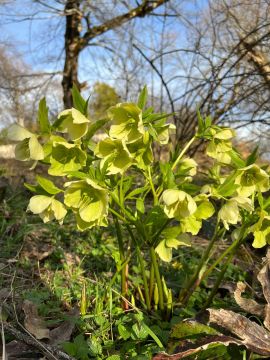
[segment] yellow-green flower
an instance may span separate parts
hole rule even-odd
[[[142,110],[136,105],[132,103],[120,103],[115,106],[111,107],[108,112],[108,117],[112,120],[112,124],[109,133],[110,137],[116,139],[122,140],[127,143],[132,143],[142,138],[145,132],[145,131],[142,119]]]
[[[73,108],[62,111],[58,116],[59,121],[60,119],[60,124],[58,130],[63,132],[67,132],[69,134],[70,138],[70,139],[74,141],[79,139],[84,136],[87,132],[90,121],[90,120],[85,117],[81,112],[74,108]]]
[[[162,196],[162,200],[165,204],[164,209],[165,214],[170,218],[174,218],[179,219],[187,217],[191,215],[196,211],[197,207],[196,203],[192,197],[184,191],[172,189],[168,189],[163,192]]]
[[[270,217],[265,211],[261,211],[259,220],[252,226],[250,228],[250,232],[253,233],[254,237],[254,242],[253,240],[252,246],[255,248],[261,248],[265,246],[266,244],[270,244]]]
[[[110,176],[110,174],[124,173],[133,163],[133,159],[127,148],[121,140],[107,138],[99,142],[96,147],[94,152],[97,157],[102,158],[101,165],[102,169],[106,162],[107,168],[107,172]]]
[[[108,191],[97,184],[93,181],[89,179],[82,180],[69,182],[68,181],[65,185],[67,188],[64,195],[64,202],[67,207],[71,208],[76,215],[77,224],[78,230],[83,230],[97,226],[107,226],[108,204]]]
[[[231,140],[235,135],[234,131],[232,129],[228,128],[222,128],[215,126],[214,126],[209,129],[210,137],[211,135],[211,140],[208,145],[206,151],[207,155],[213,158],[222,163],[229,164],[231,161],[231,157],[229,152],[232,150],[232,145]]]
[[[223,222],[224,227],[228,230],[229,230],[229,224],[233,224],[234,225],[238,223],[241,219],[239,208],[241,208],[247,210],[248,212],[252,212],[253,208],[251,199],[239,196],[233,198],[228,200],[221,208],[218,214],[218,218]]]
[[[35,160],[35,161],[44,159],[44,153],[42,145],[39,142],[37,136],[18,124],[14,124],[8,129],[8,133],[7,135],[10,140],[15,141],[19,141],[15,148],[15,155],[16,159],[22,161]]]
[[[213,215],[215,211],[214,207],[205,194],[201,194],[194,197],[197,207],[196,211],[191,215],[180,220],[180,226],[182,230],[182,232],[189,232],[193,235],[197,235],[202,226],[202,220],[208,219],[209,218]]]
[[[52,197],[41,195],[36,195],[31,198],[29,203],[28,208],[32,213],[37,214],[41,217],[44,222],[45,223],[46,223],[54,219],[56,219],[61,225],[63,222],[63,220],[67,212],[64,205],[59,201],[55,199]]]
[[[240,185],[236,190],[239,195],[246,197],[250,196],[255,191],[265,192],[269,190],[269,175],[262,169],[258,165],[253,164],[238,170],[238,174],[235,180],[235,184]]]
[[[49,159],[51,165],[48,171],[49,174],[55,176],[61,176],[65,175],[70,172],[79,170],[85,165],[86,161],[86,154],[79,146],[75,144],[71,144],[67,142],[64,139],[60,141],[53,141],[51,148],[50,161]]]
[[[134,159],[134,163],[138,168],[142,169],[146,169],[153,161],[153,154],[151,146],[151,143],[146,141],[145,139],[141,139],[131,144],[127,144],[127,147],[129,152],[133,158]]]

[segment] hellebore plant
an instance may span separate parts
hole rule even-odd
[[[114,224],[118,242],[120,262],[116,267],[121,273],[121,292],[124,310],[129,307],[129,299],[134,300],[132,283],[128,290],[128,263],[135,253],[141,270],[143,289],[140,293],[140,301],[147,310],[159,309],[163,315],[169,316],[174,302],[184,306],[196,288],[219,264],[224,264],[207,304],[211,301],[235,252],[250,233],[254,234],[253,247],[261,247],[270,242],[270,200],[262,196],[269,190],[269,179],[268,168],[255,164],[258,155],[255,150],[245,161],[231,144],[235,135],[232,129],[212,124],[210,117],[203,119],[198,113],[198,129],[179,154],[171,151],[170,161],[154,160],[153,146],[167,146],[175,129],[174,125],[167,123],[168,115],[154,113],[153,108],[146,108],[147,90],[143,89],[137,103],[120,103],[108,109],[108,118],[93,122],[88,115],[88,104],[74,87],[73,92],[74,108],[62,111],[54,122],[49,122],[45,99],[41,100],[38,113],[39,133],[34,134],[16,123],[9,128],[9,138],[17,142],[16,149],[16,158],[23,161],[32,160],[34,165],[39,161],[48,166],[48,175],[62,178],[63,188],[56,186],[52,180],[37,176],[35,185],[26,184],[27,188],[36,193],[30,200],[28,210],[40,216],[44,222],[55,220],[62,224],[68,212],[74,214],[78,230],[83,231],[97,226],[106,227],[110,222]],[[210,218],[215,225],[215,232],[194,273],[185,284],[181,284],[182,289],[177,299],[160,273],[160,262],[171,262],[175,250],[192,244],[190,236],[198,234],[204,221]],[[204,186],[195,184],[198,165],[194,159],[188,157],[188,151],[195,141],[206,141],[206,153],[209,157],[209,171],[203,174]],[[211,257],[216,240],[227,235],[231,236],[232,241],[226,250],[213,262]],[[94,135],[103,128],[107,136],[97,142]]]

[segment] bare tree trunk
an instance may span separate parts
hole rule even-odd
[[[79,6],[80,8],[80,0],[67,0],[65,7],[66,20],[65,41],[65,60],[63,77],[62,82],[63,91],[64,95],[63,99],[65,108],[69,108],[73,106],[71,89],[74,83],[79,89],[78,74],[78,62],[80,50],[80,38],[81,16]]]

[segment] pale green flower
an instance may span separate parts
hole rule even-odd
[[[152,163],[154,159],[150,141],[149,143],[148,141],[147,143],[145,139],[141,139],[133,143],[127,145],[128,150],[132,157],[134,161],[134,165],[141,169],[146,169]]]
[[[37,214],[41,217],[44,222],[45,223],[46,223],[54,219],[56,219],[61,225],[63,222],[63,220],[67,212],[64,205],[59,201],[55,199],[52,197],[41,195],[36,195],[31,198],[28,206],[28,210],[29,210],[35,214]]]
[[[76,215],[77,224],[78,230],[83,230],[97,226],[107,226],[108,204],[108,191],[97,184],[93,181],[89,179],[82,180],[69,182],[68,181],[65,185],[67,188],[64,195],[64,202],[67,207],[71,208]]]
[[[49,160],[51,165],[48,171],[49,174],[55,176],[60,176],[68,174],[70,172],[80,170],[86,163],[86,154],[79,146],[75,144],[70,144],[64,140],[62,141],[53,141],[51,149],[50,160]]]
[[[19,141],[15,148],[15,156],[17,160],[24,161],[35,160],[35,161],[44,159],[44,153],[42,145],[39,142],[37,136],[18,124],[14,124],[9,127],[7,135],[10,140],[15,141]]]
[[[156,140],[159,144],[163,145],[168,144],[170,137],[170,135],[175,133],[176,129],[175,125],[173,124],[164,124],[160,126],[156,125],[152,126],[154,127],[157,134],[157,138]]]
[[[163,192],[162,196],[162,200],[165,204],[164,209],[165,214],[170,218],[182,219],[191,215],[196,211],[197,207],[196,203],[192,197],[184,191],[172,189],[168,189]]]
[[[111,107],[108,112],[108,117],[112,120],[112,124],[109,133],[110,137],[116,139],[122,140],[127,143],[132,143],[142,138],[145,132],[145,131],[142,119],[142,110],[136,105],[132,103],[120,103],[115,106]]]
[[[213,215],[215,211],[214,207],[205,194],[199,194],[201,195],[197,195],[194,199],[196,203],[197,207],[196,211],[191,215],[180,220],[180,225],[183,233],[184,232],[189,232],[193,235],[197,235],[202,226],[202,220],[208,219],[209,218]]]
[[[241,219],[240,212],[240,208],[247,210],[248,212],[252,212],[253,208],[251,199],[239,196],[233,198],[228,200],[222,207],[219,211],[218,215],[219,221],[220,219],[223,223],[224,227],[228,230],[229,230],[229,224],[231,224],[236,225]]]
[[[255,163],[244,168],[238,170],[238,174],[235,180],[235,184],[240,186],[236,189],[237,193],[242,196],[247,197],[254,193],[256,191],[265,192],[269,190],[269,175]]]
[[[191,246],[189,235],[181,233],[181,228],[179,227],[169,227],[171,228],[166,228],[161,234],[163,238],[159,243],[155,249],[155,250],[161,259],[166,262],[170,262],[172,259],[172,249],[176,249],[180,246]]]
[[[69,133],[70,139],[74,141],[79,139],[84,136],[87,132],[90,121],[90,120],[85,117],[81,112],[74,108],[73,108],[62,111],[58,116],[58,118],[60,123],[58,129],[60,131]]]
[[[190,158],[184,158],[180,160],[177,166],[177,176],[183,181],[191,181],[193,176],[195,176],[197,171],[197,164],[195,160]]]
[[[119,173],[122,174],[132,165],[133,159],[127,148],[121,140],[114,140],[110,138],[106,138],[106,139],[99,142],[96,147],[94,152],[97,157],[102,158],[101,165],[102,169],[106,162],[107,167],[107,171],[108,175],[115,174]]]
[[[222,163],[226,164],[230,164],[231,162],[231,157],[229,152],[232,150],[232,144],[230,140],[221,140],[218,138],[213,138],[209,143],[207,146],[206,151],[207,155],[213,158]]]

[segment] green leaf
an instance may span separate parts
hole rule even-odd
[[[233,149],[229,151],[229,154],[231,158],[232,163],[238,168],[242,168],[246,166],[246,164],[244,160],[243,160],[239,154],[236,149],[233,148]]]
[[[80,112],[86,116],[87,116],[87,107],[86,105],[87,103],[81,95],[78,89],[75,84],[74,84],[72,88],[72,92],[73,104],[75,108],[76,109],[80,111]]]
[[[248,157],[246,160],[246,166],[248,166],[255,163],[258,157],[258,150],[259,146],[256,146],[252,152]]]
[[[217,190],[219,194],[225,197],[233,195],[238,187],[240,186],[234,183],[237,176],[237,174],[238,173],[234,172],[226,178],[226,180],[219,186]]]
[[[39,185],[48,193],[54,195],[60,193],[62,190],[55,186],[53,182],[48,179],[45,178],[41,176],[37,176],[36,178]]]
[[[138,188],[137,188],[131,191],[126,197],[126,199],[131,199],[135,197],[137,195],[141,194],[146,191],[149,187],[150,186],[146,186]]]
[[[131,333],[130,329],[123,325],[124,324],[119,324],[118,327],[118,331],[120,335],[123,339],[124,340],[126,340],[130,338],[131,334]]]
[[[141,325],[148,334],[156,343],[159,347],[163,348],[163,345],[159,339],[153,331],[143,322],[142,321]]]
[[[142,214],[144,214],[145,210],[144,201],[142,198],[137,198],[136,203],[136,208],[138,211],[139,212]]]
[[[145,108],[148,96],[147,86],[145,85],[140,94],[137,102],[138,107],[143,110]]]
[[[92,138],[94,134],[108,122],[108,119],[101,119],[96,121],[89,126],[88,131],[85,137],[85,140],[88,141]]]
[[[40,127],[40,131],[43,133],[49,133],[50,131],[50,125],[48,117],[48,108],[46,104],[46,101],[45,96],[44,98],[40,100],[39,104],[38,115],[38,122]]]

